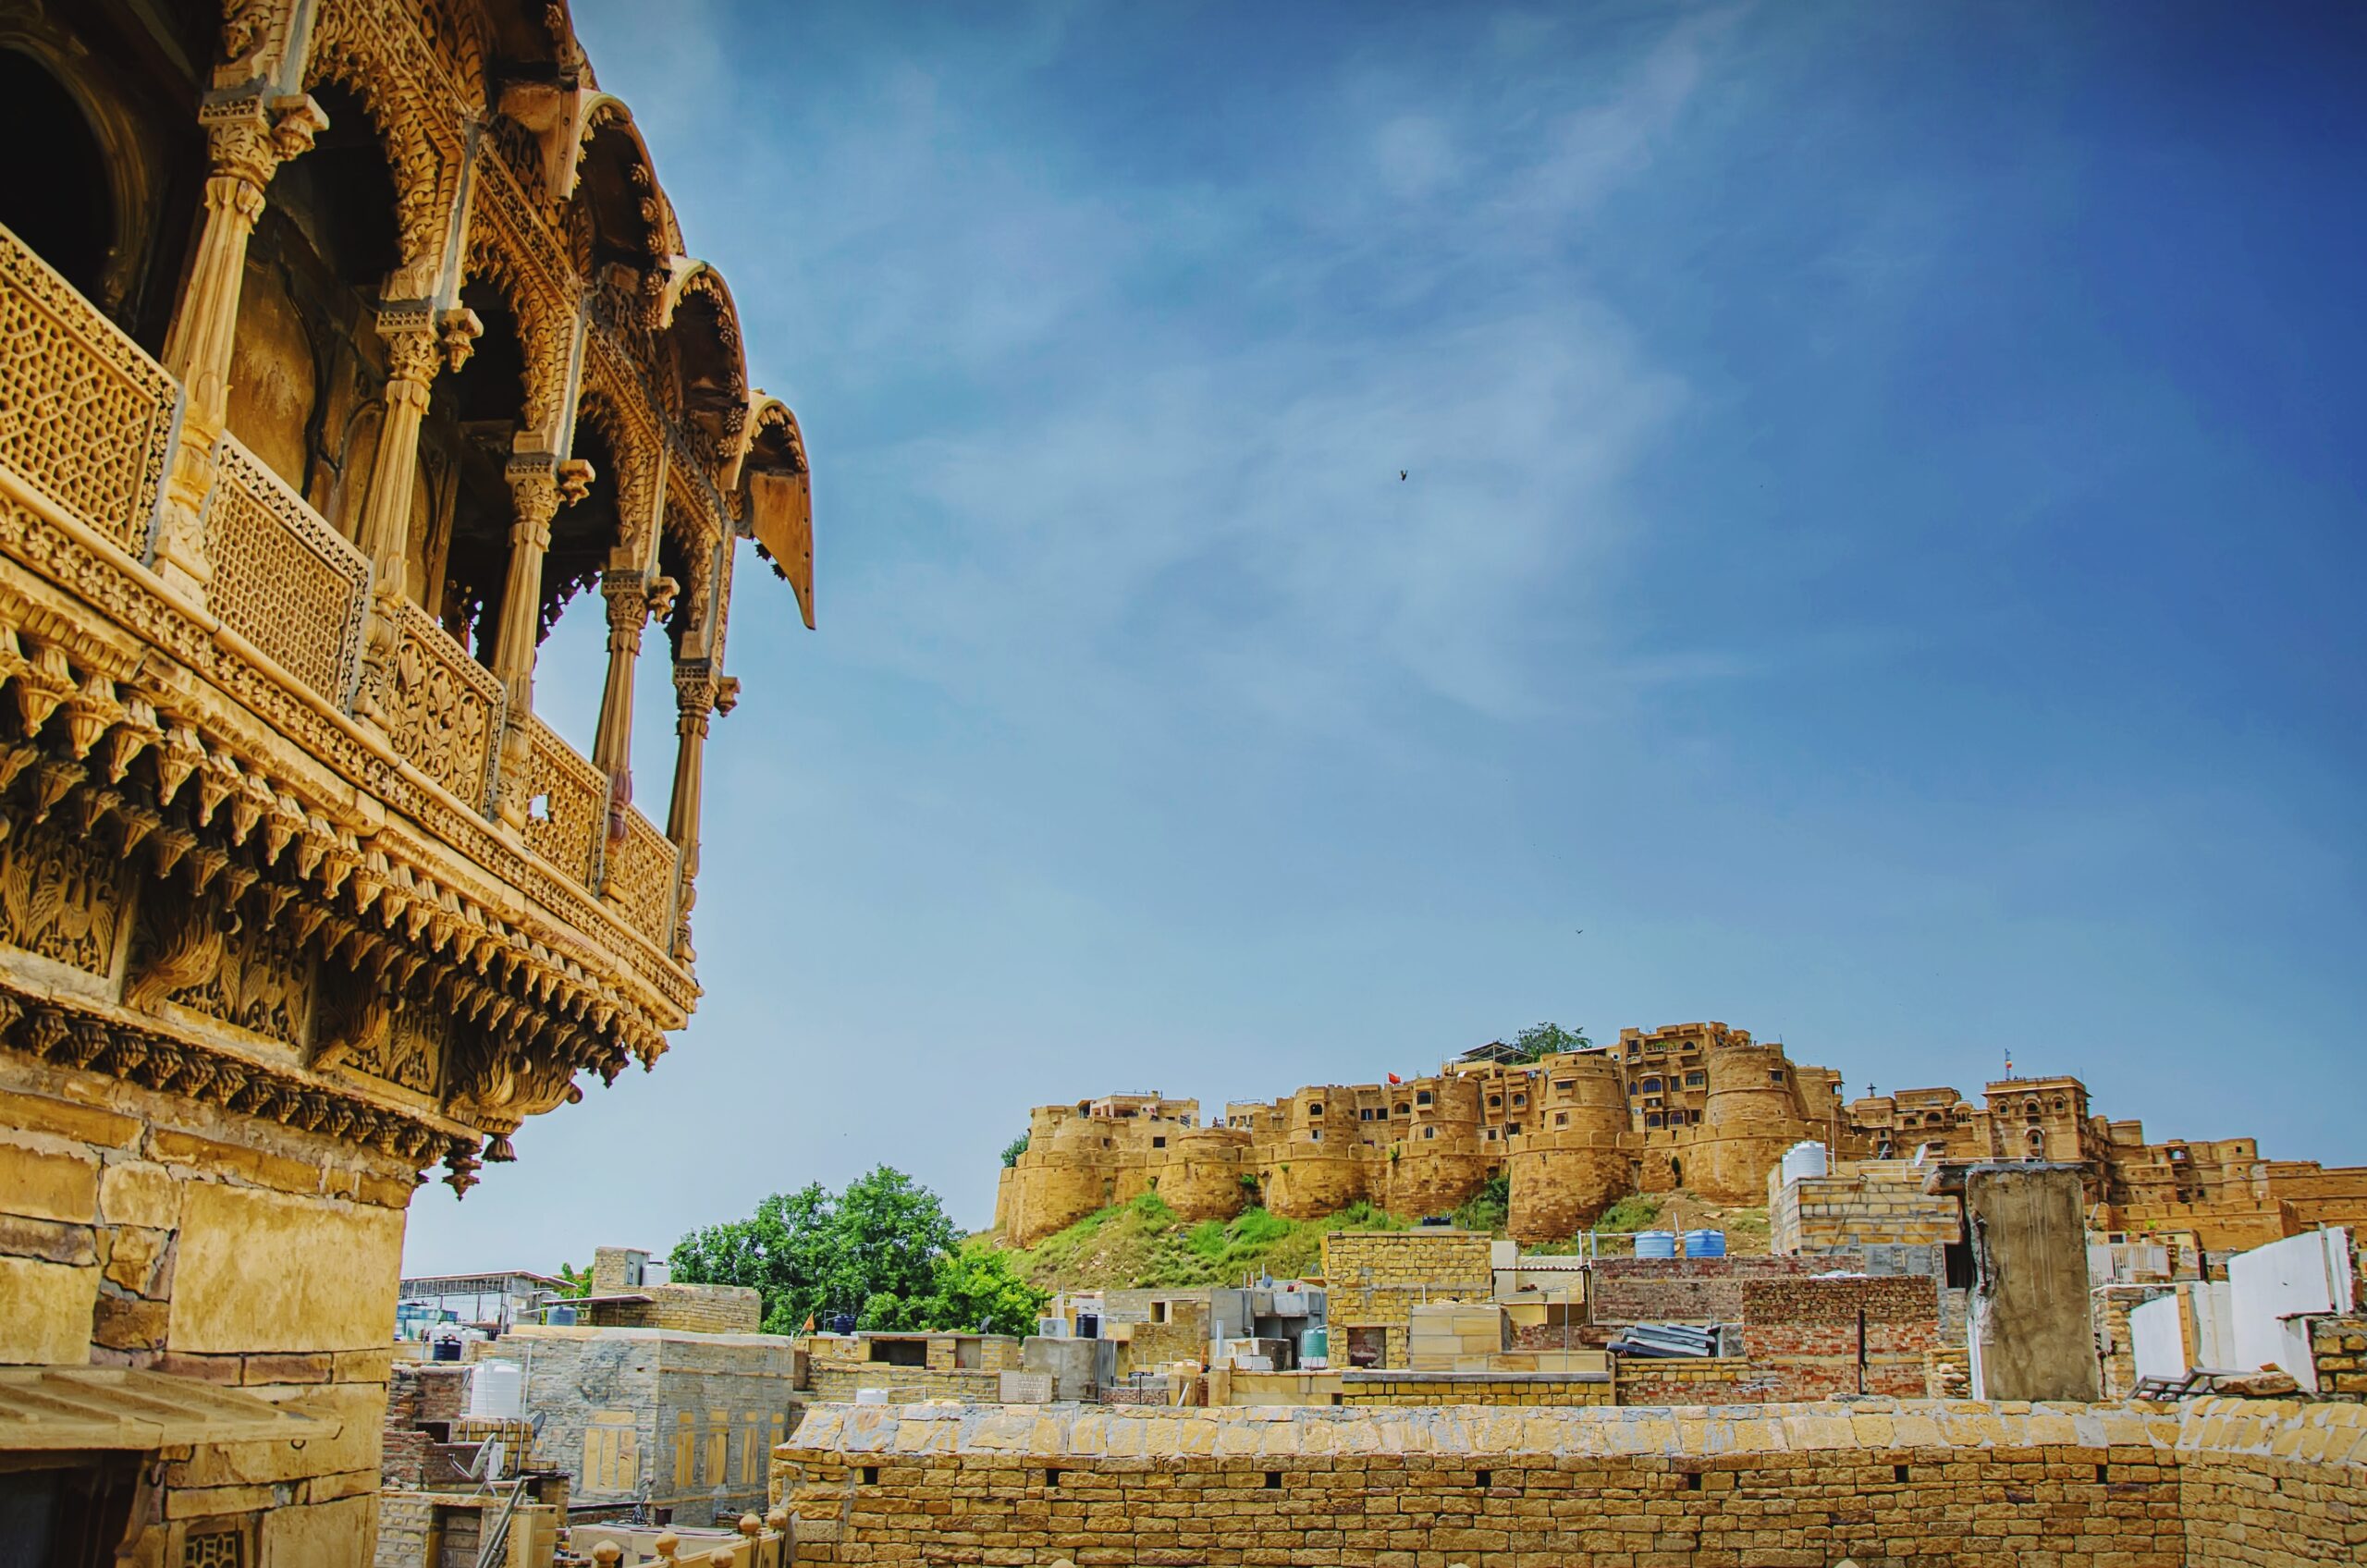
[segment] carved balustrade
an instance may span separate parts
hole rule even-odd
[[[608,898],[617,905],[628,925],[661,948],[669,943],[681,851],[635,808],[626,807],[623,815],[623,837],[608,847],[603,887]]]
[[[130,556],[144,557],[171,449],[179,391],[167,374],[11,232],[0,227],[0,463],[55,505]]]
[[[396,611],[396,640],[389,655],[378,664],[369,703],[398,754],[470,806],[484,809],[492,797],[506,699],[504,685],[417,605],[403,601]]]
[[[204,512],[205,548],[215,574],[208,600],[211,611],[315,694],[341,708],[352,698],[372,575],[367,558],[234,438],[225,435],[215,449],[218,478]]]
[[[529,847],[551,864],[587,888],[596,886],[600,878],[610,783],[604,774],[565,743],[537,717],[528,715],[523,717],[530,738],[528,776],[525,786],[528,802],[525,839]]]

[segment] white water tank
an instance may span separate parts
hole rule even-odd
[[[1802,1141],[1791,1146],[1784,1154],[1781,1162],[1781,1182],[1784,1185],[1804,1178],[1822,1177],[1828,1173],[1828,1151],[1823,1144],[1814,1141]]]
[[[481,1362],[472,1368],[467,1415],[470,1420],[515,1420],[521,1418],[522,1381],[521,1367],[510,1362],[495,1360]]]

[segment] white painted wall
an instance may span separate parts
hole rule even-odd
[[[2228,1263],[2236,1367],[2246,1370],[2274,1364],[2294,1376],[2304,1390],[2315,1391],[2315,1380],[2305,1324],[2297,1320],[2303,1314],[2349,1311],[2351,1306],[2348,1231],[2332,1228],[2291,1237],[2236,1256]]]
[[[2186,1292],[2182,1291],[2143,1304],[2130,1313],[2128,1320],[2136,1376],[2140,1378],[2182,1377],[2188,1369],[2181,1309]]]

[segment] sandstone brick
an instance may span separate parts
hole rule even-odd
[[[83,1154],[48,1151],[0,1141],[0,1214],[87,1225],[97,1219],[98,1167],[95,1160]]]
[[[99,1208],[102,1219],[110,1225],[133,1225],[163,1230],[174,1229],[178,1223],[179,1201],[178,1185],[166,1167],[147,1162],[117,1161],[105,1165],[100,1178]]]

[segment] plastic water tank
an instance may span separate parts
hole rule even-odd
[[[1302,1361],[1328,1361],[1328,1329],[1323,1328],[1310,1328],[1302,1331],[1299,1341],[1299,1354]]]
[[[1683,1233],[1684,1254],[1687,1258],[1713,1258],[1725,1256],[1725,1239],[1723,1231],[1704,1229],[1688,1230]]]
[[[505,1361],[482,1361],[471,1372],[467,1416],[472,1420],[515,1420],[521,1417],[522,1379],[520,1366]]]
[[[1829,1152],[1823,1144],[1814,1141],[1802,1141],[1791,1146],[1784,1155],[1781,1163],[1781,1182],[1786,1185],[1798,1179],[1822,1177],[1829,1172]]]
[[[1635,1256],[1641,1258],[1673,1258],[1677,1256],[1677,1233],[1668,1231],[1648,1231],[1636,1233],[1635,1240]]]

